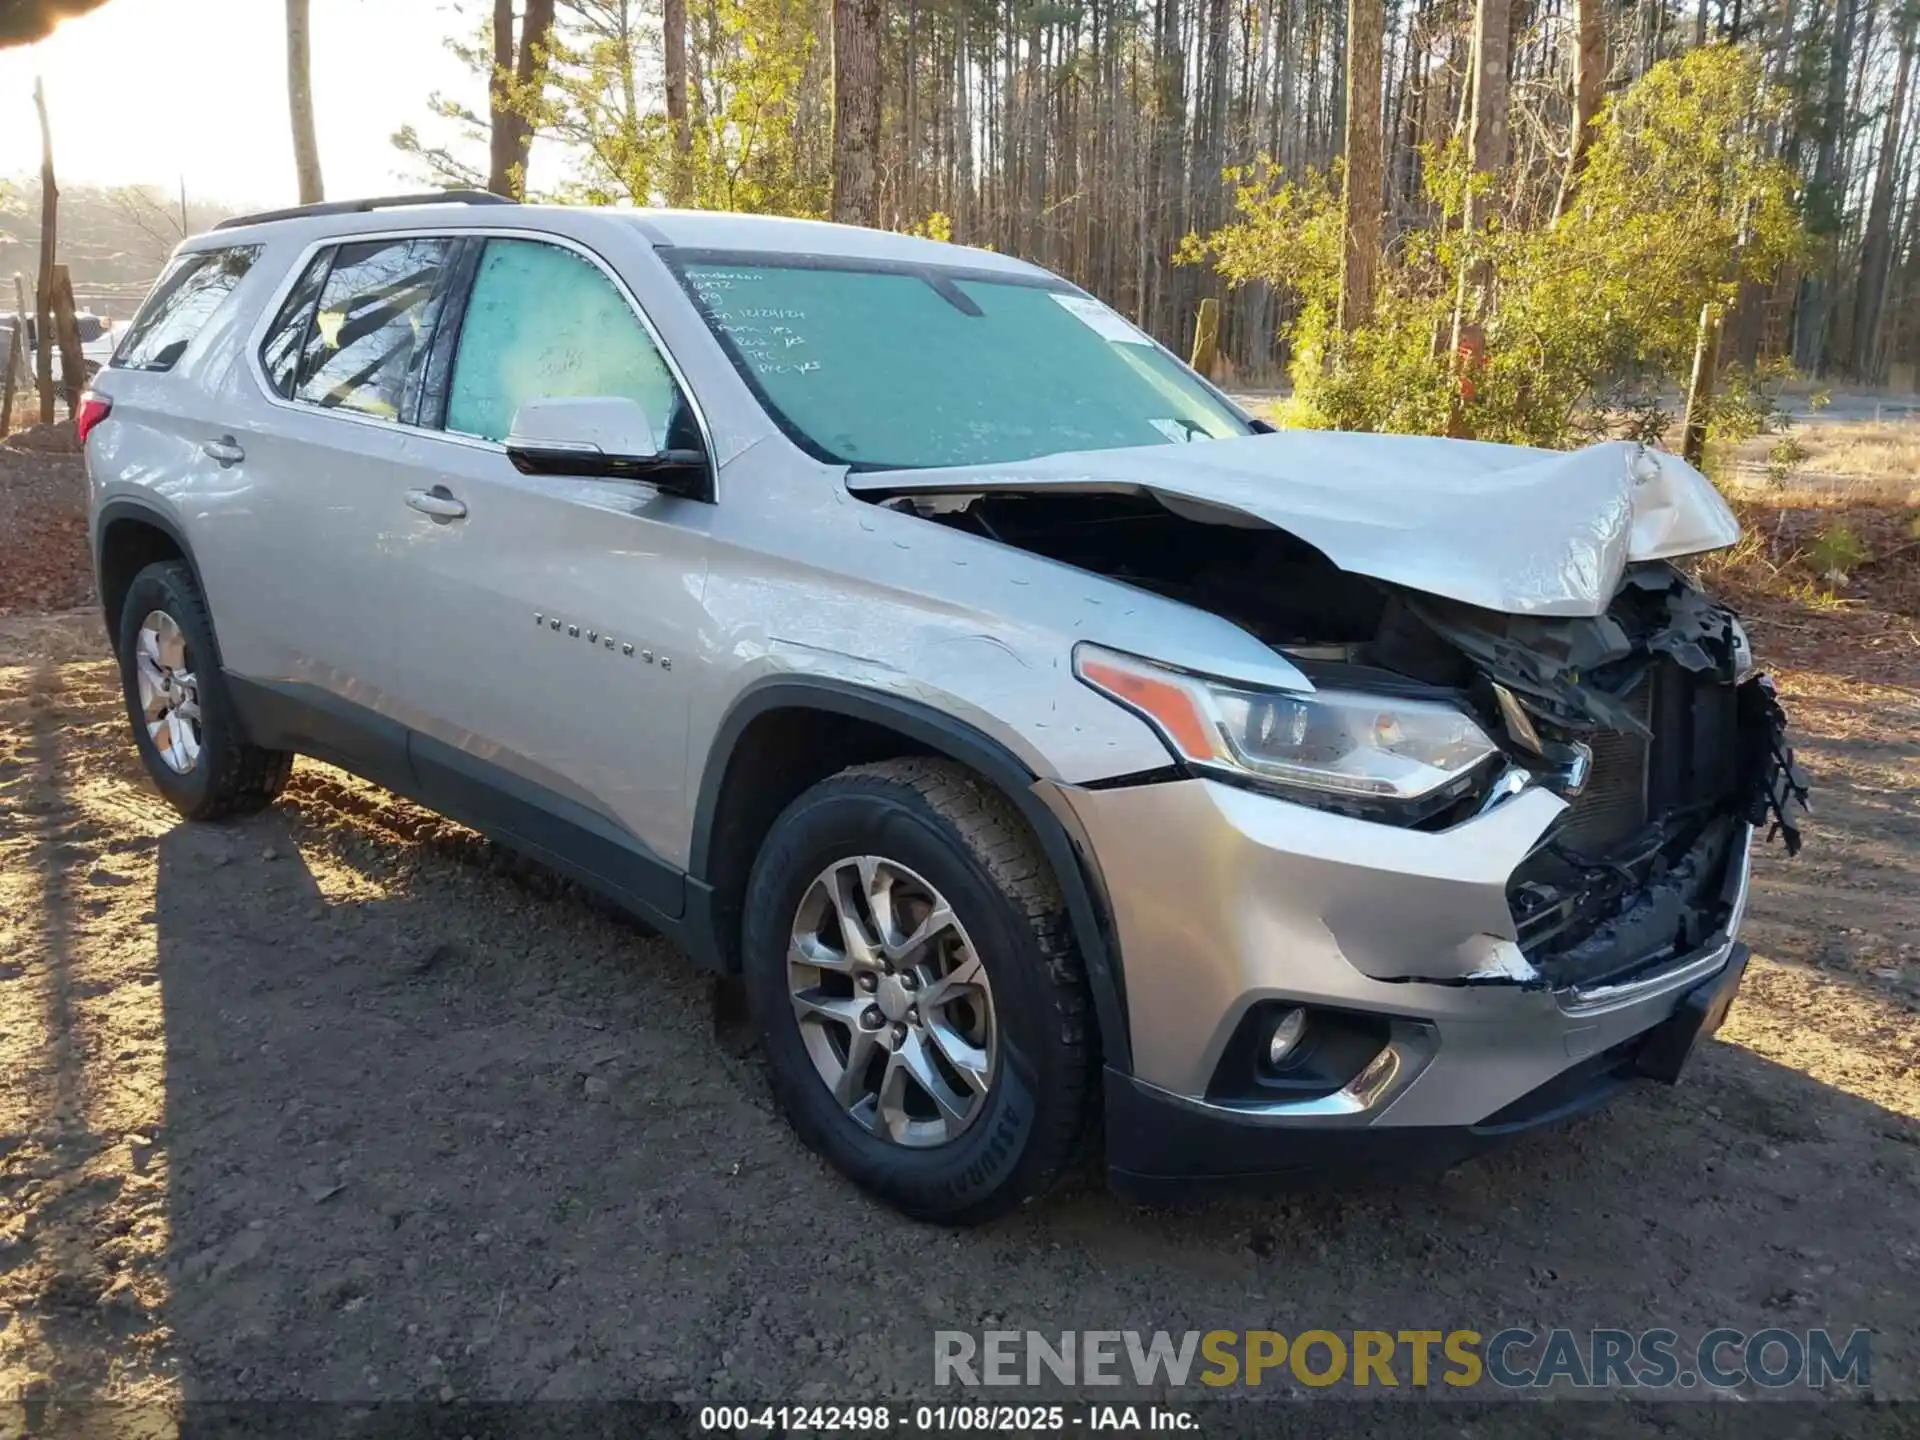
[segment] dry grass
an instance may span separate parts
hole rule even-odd
[[[1830,673],[1863,685],[1920,693],[1920,425],[1861,423],[1812,427],[1797,434],[1819,439],[1823,462],[1861,465],[1859,474],[1797,475],[1784,486],[1737,478],[1724,486],[1745,531],[1739,545],[1701,561],[1702,578],[1748,613],[1761,635],[1764,648],[1775,662]],[[1915,468],[1899,474],[1897,458],[1910,445]]]
[[[1789,437],[1799,456],[1787,475],[1788,486],[1825,490],[1840,481],[1854,497],[1892,504],[1920,505],[1920,421],[1908,420],[1828,422],[1794,427]],[[1765,470],[1778,437],[1766,436],[1746,442],[1737,453],[1738,466],[1743,475]]]

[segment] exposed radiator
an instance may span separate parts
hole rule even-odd
[[[1574,800],[1556,838],[1581,854],[1599,856],[1637,834],[1648,822],[1649,741],[1615,730],[1599,730],[1585,738],[1593,753],[1588,783]],[[1623,699],[1635,717],[1646,723],[1652,712],[1653,677],[1650,672]]]

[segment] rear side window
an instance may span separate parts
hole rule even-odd
[[[284,398],[292,399],[298,380],[298,372],[309,325],[312,319],[320,288],[324,284],[332,264],[332,251],[324,251],[315,256],[287,297],[262,349],[262,362],[273,389]]]
[[[398,419],[425,363],[441,301],[440,280],[452,242],[435,236],[343,245],[317,259],[296,284],[267,339],[261,356],[270,381],[282,394],[307,403],[385,419]]]
[[[113,367],[151,371],[167,371],[177,363],[189,344],[227,301],[260,254],[260,246],[241,246],[181,254],[170,264],[127,331],[110,363]]]

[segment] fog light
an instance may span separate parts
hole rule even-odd
[[[1282,1067],[1304,1036],[1306,1029],[1306,1012],[1300,1009],[1290,1009],[1284,1013],[1272,1031],[1268,1046],[1268,1062],[1276,1069]]]

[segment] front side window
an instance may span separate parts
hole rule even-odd
[[[698,255],[675,263],[684,283],[734,363],[784,430],[822,459],[869,469],[916,468],[1007,462],[1063,452],[1128,447],[1246,435],[1251,427],[1189,370],[1108,307],[1064,286],[939,267],[866,266],[859,262],[777,263],[760,256]]]
[[[528,399],[626,397],[639,401],[662,433],[683,413],[673,375],[623,294],[595,264],[571,250],[538,241],[488,239],[464,318],[447,400],[445,429],[494,441],[506,440],[517,408]]]
[[[425,363],[440,302],[439,279],[452,242],[435,236],[345,244],[334,251],[309,319],[303,306],[291,316],[285,306],[280,320],[299,336],[292,397],[318,406],[386,419],[399,419],[409,390]],[[286,362],[275,347],[282,334],[276,330],[263,357],[271,379]]]
[[[179,255],[168,267],[126,333],[110,363],[112,367],[153,371],[171,370],[193,340],[227,300],[258,258],[260,246],[238,246]]]

